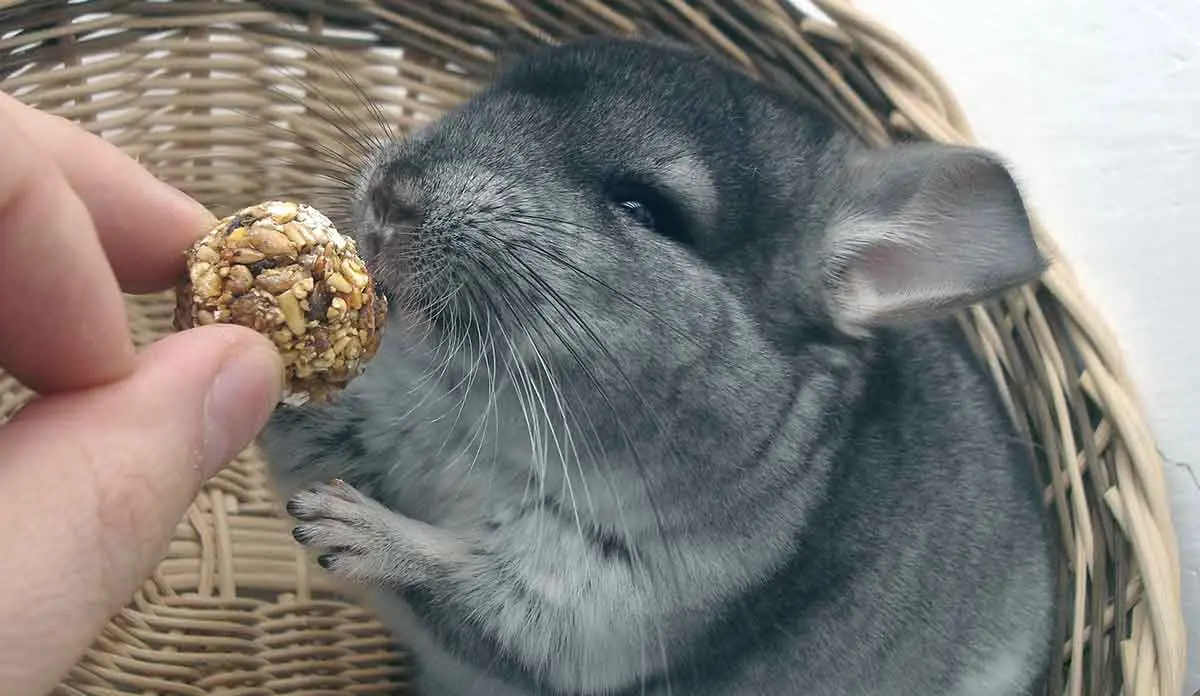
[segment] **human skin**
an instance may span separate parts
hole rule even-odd
[[[80,657],[113,614],[125,605],[162,557],[172,533],[203,481],[227,463],[256,436],[281,394],[279,357],[268,339],[238,326],[207,326],[171,335],[138,352],[132,342],[120,293],[168,289],[184,270],[182,251],[214,222],[213,216],[192,199],[160,181],[113,146],[62,119],[34,110],[0,93],[0,367],[40,395],[0,429],[0,645],[0,693],[13,696],[47,693]]]

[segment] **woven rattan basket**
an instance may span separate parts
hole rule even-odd
[[[377,124],[376,108],[402,133],[456,105],[481,83],[506,45],[601,33],[667,36],[712,49],[772,84],[815,93],[866,140],[880,146],[902,139],[971,142],[972,134],[954,99],[927,64],[899,39],[840,0],[816,2],[825,17],[806,16],[785,0],[293,0],[229,2],[118,0],[0,2],[0,78],[5,91],[36,107],[68,117],[112,140],[156,173],[224,215],[236,206],[275,195],[317,195],[332,159],[355,156],[343,129]],[[1185,660],[1178,557],[1161,464],[1112,338],[1042,229],[1039,240],[1059,261],[1040,282],[962,317],[1020,424],[1037,445],[1046,500],[1062,521],[1062,659],[1054,664],[1047,693],[1179,696]],[[339,595],[293,540],[254,449],[204,487],[178,528],[167,558],[59,688],[64,694],[165,694],[404,693],[409,667],[404,653],[362,609]],[[145,344],[169,330],[170,302],[165,296],[128,298],[138,342]],[[32,395],[0,373],[0,420],[8,417]]]

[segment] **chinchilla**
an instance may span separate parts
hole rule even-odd
[[[975,148],[933,144],[865,148],[819,106],[768,88],[707,54],[666,44],[614,39],[588,39],[521,55],[471,99],[422,130],[375,150],[346,194],[353,216],[350,230],[393,307],[380,353],[334,404],[279,409],[260,440],[303,542],[335,576],[366,590],[373,608],[415,657],[418,693],[428,696],[609,695],[1010,696],[1035,694],[1052,657],[1056,547],[1028,450],[953,317],[955,311],[1038,277],[1044,268],[1016,182],[997,156]]]

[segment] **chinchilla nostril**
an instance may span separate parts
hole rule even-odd
[[[383,227],[395,227],[414,228],[420,225],[424,217],[423,193],[414,181],[390,176],[377,181],[372,187],[370,193],[370,201],[373,213]]]
[[[375,220],[374,230],[366,234],[364,247],[368,257],[383,252],[385,247],[405,247],[410,245],[414,234],[424,221],[425,213],[422,190],[411,180],[391,174],[380,178],[371,187],[368,195],[372,213]]]

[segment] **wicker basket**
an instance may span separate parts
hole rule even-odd
[[[112,140],[156,173],[224,215],[234,206],[275,195],[321,194],[331,154],[354,156],[340,132],[354,122],[368,128],[381,110],[401,134],[461,101],[485,79],[505,46],[599,33],[665,35],[711,49],[772,84],[815,93],[870,144],[916,139],[968,142],[973,136],[954,99],[927,64],[899,39],[840,0],[819,1],[824,18],[805,16],[787,0],[349,0],[0,2],[0,73],[5,91],[34,106],[68,117]],[[1020,424],[1037,445],[1046,500],[1063,522],[1061,659],[1054,664],[1047,693],[1178,696],[1186,662],[1178,556],[1160,459],[1110,335],[1061,259],[1040,282],[964,314],[963,320]],[[252,449],[205,487],[179,526],[166,560],[59,687],[62,694],[156,693],[167,694],[403,693],[408,673],[406,656],[354,601],[343,598],[298,547],[267,485],[261,461]],[[164,296],[128,298],[138,342],[145,344],[169,329],[170,303]],[[0,373],[0,420],[10,416],[31,394]],[[1039,228],[1039,241],[1056,257],[1052,240]]]

